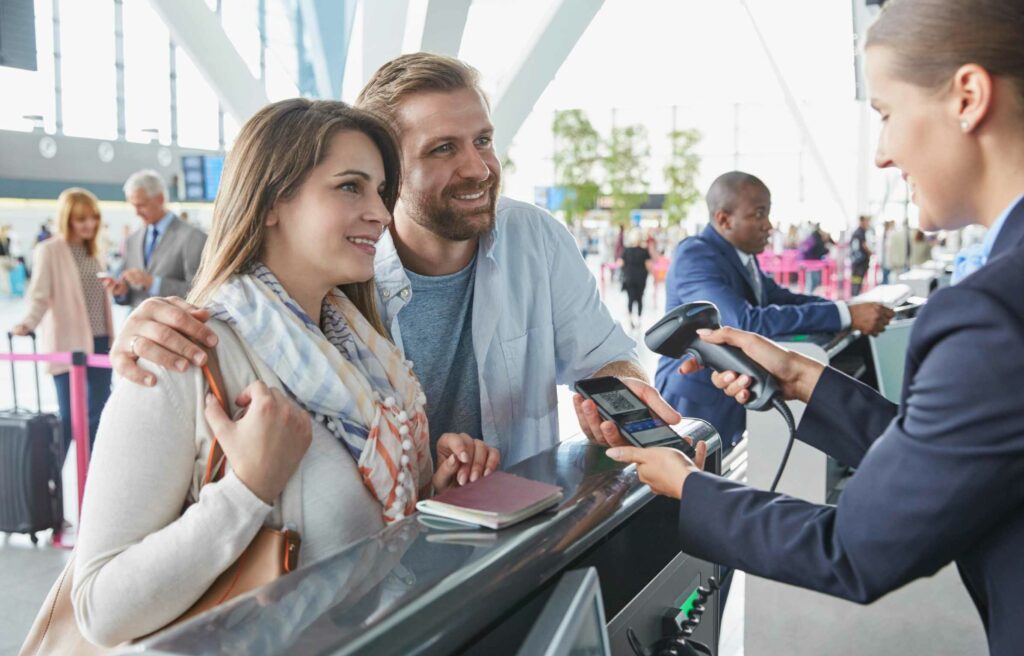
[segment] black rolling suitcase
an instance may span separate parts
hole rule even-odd
[[[18,407],[14,362],[10,365],[14,406],[13,410],[0,410],[0,532],[29,534],[34,544],[38,541],[36,532],[51,529],[59,529],[63,521],[63,506],[61,476],[64,454],[60,417],[53,414],[41,413],[38,362],[34,363],[37,400],[37,411],[33,413]],[[14,353],[12,333],[8,333],[10,352]],[[33,354],[37,353],[34,334],[32,334]]]

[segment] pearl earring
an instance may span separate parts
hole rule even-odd
[[[967,132],[970,128],[970,124],[968,120],[965,119],[960,121],[960,126],[962,131]]]

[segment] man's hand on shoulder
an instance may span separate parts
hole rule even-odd
[[[203,349],[214,347],[217,343],[217,335],[205,324],[210,314],[176,297],[164,298],[155,297],[148,299],[132,312],[111,348],[111,360],[114,369],[121,377],[141,385],[152,386],[157,382],[152,374],[138,365],[137,360],[142,357],[166,368],[181,371],[187,370],[190,362],[200,367],[206,363],[206,354]]]

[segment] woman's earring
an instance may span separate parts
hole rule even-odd
[[[970,128],[970,124],[968,120],[964,119],[960,121],[960,126],[962,131],[967,132]]]

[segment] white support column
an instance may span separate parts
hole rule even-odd
[[[409,5],[409,0],[364,0],[362,5],[363,27],[362,41],[363,47],[363,58],[362,65],[363,77],[362,84],[366,83],[381,65],[401,54]]]
[[[261,82],[254,78],[222,28],[216,14],[208,8],[204,0],[150,0],[151,5],[167,26],[173,41],[188,53],[201,73],[214,90],[225,109],[241,124],[269,101]]]
[[[420,49],[423,51],[457,57],[459,52],[469,10],[472,0],[429,0]]]
[[[544,19],[539,22],[540,28],[506,82],[496,95],[492,117],[496,130],[496,143],[499,157],[504,157],[514,137],[536,102],[553,78],[570,52],[603,4],[604,0],[558,0]]]
[[[356,0],[299,0],[299,9],[304,25],[304,31],[309,38],[311,49],[309,58],[312,64],[318,93],[321,98],[340,99],[347,55],[350,42],[356,8]]]

